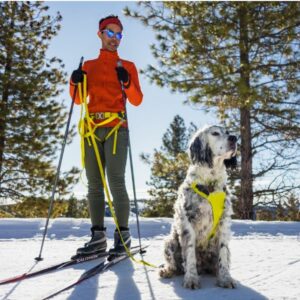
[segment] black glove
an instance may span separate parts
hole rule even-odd
[[[77,69],[73,71],[71,77],[71,81],[75,84],[82,83],[83,81],[83,75],[87,73],[86,72],[80,69]]]
[[[127,83],[129,80],[129,74],[127,70],[123,67],[117,67],[115,68],[117,73],[118,79],[118,80],[124,82],[122,83]]]

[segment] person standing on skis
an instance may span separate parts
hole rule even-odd
[[[74,89],[77,84],[83,82],[83,74],[87,75],[87,94],[89,98],[88,107],[90,115],[95,123],[100,123],[117,114],[121,118],[123,123],[113,134],[108,137],[110,131],[120,122],[118,118],[102,126],[97,127],[95,133],[97,140],[97,145],[113,199],[114,208],[121,234],[127,248],[130,249],[131,240],[128,223],[130,209],[128,196],[125,184],[125,172],[128,150],[128,131],[125,113],[125,105],[120,82],[124,84],[124,92],[130,103],[137,106],[142,102],[143,96],[139,82],[137,70],[134,63],[119,58],[117,50],[122,39],[123,25],[117,16],[111,15],[100,20],[98,36],[103,44],[98,58],[86,61],[82,68],[73,71],[70,82],[70,94],[73,95]],[[85,159],[84,159],[88,184],[88,192],[87,196],[91,221],[91,240],[77,250],[77,255],[87,255],[105,252],[107,247],[106,230],[104,224],[105,204],[104,189],[93,147],[85,137],[84,142]],[[125,249],[117,230],[114,231],[114,246],[108,251],[112,253],[124,253]],[[82,104],[78,94],[75,99],[75,104]]]

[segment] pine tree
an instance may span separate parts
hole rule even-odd
[[[297,199],[294,193],[291,193],[288,198],[286,204],[288,215],[288,220],[291,221],[300,221],[300,203],[299,199]]]
[[[88,205],[88,201],[86,199],[82,199],[77,201],[77,213],[76,217],[79,218],[88,218],[90,217],[89,212]]]
[[[37,199],[47,197],[52,187],[56,169],[54,165],[57,153],[61,148],[67,112],[65,106],[57,100],[62,91],[61,85],[66,83],[66,74],[63,70],[64,66],[59,58],[55,57],[47,59],[46,52],[53,37],[57,34],[60,27],[61,16],[58,12],[54,18],[47,14],[48,7],[40,2],[12,2],[0,2],[0,199],[23,200],[27,198]],[[78,171],[74,168],[62,175],[58,188],[61,197],[66,193],[77,177]],[[69,135],[69,143],[74,133],[73,128]]]
[[[186,128],[184,120],[178,115],[176,115],[163,137],[161,150],[154,149],[153,161],[151,160],[149,155],[142,154],[142,158],[147,164],[151,165],[151,179],[147,184],[151,187],[149,191],[151,198],[147,203],[147,207],[143,212],[143,216],[156,217],[171,217],[173,214],[173,206],[177,196],[177,192],[180,185],[184,180],[189,163],[189,159],[186,151],[190,136],[195,130],[195,125],[191,123],[188,129]]]
[[[65,215],[66,217],[77,218],[88,218],[89,216],[88,205],[87,200],[81,200],[77,199],[74,195],[72,195],[67,202],[67,210]]]
[[[5,209],[5,212],[8,213],[10,217],[25,218],[33,218],[37,217],[42,218],[46,218],[48,214],[48,211],[50,200],[48,199],[36,197],[37,198],[31,197],[12,205],[8,205]],[[56,200],[53,205],[52,216],[54,218],[61,217],[65,217],[67,213],[68,205],[68,201],[64,200]]]
[[[282,221],[286,220],[286,210],[284,206],[282,205],[282,201],[279,201],[279,202],[276,208],[276,220],[278,220]]]
[[[197,103],[206,109],[214,112],[235,132],[240,132],[241,171],[239,175],[241,182],[240,187],[241,218],[253,218],[253,198],[260,200],[274,193],[280,198],[287,190],[299,188],[294,178],[299,168],[299,139],[300,135],[299,118],[299,75],[300,53],[299,49],[300,13],[300,2],[259,2],[243,1],[239,2],[223,1],[204,2],[192,1],[186,2],[172,1],[168,2],[140,2],[141,10],[133,12],[127,8],[124,14],[138,19],[144,24],[151,27],[156,33],[157,44],[151,45],[153,55],[158,62],[157,66],[150,65],[143,73],[160,86],[168,86],[173,90],[188,94],[186,102]],[[254,181],[271,175],[274,179],[267,188],[263,186],[254,190]]]
[[[68,208],[66,213],[66,217],[75,218],[77,217],[78,213],[78,204],[77,206],[78,201],[73,195],[70,199],[69,197],[68,204]]]
[[[191,126],[188,130],[186,129],[184,120],[178,115],[177,114],[174,118],[173,122],[170,124],[170,128],[168,128],[162,139],[162,150],[172,157],[174,157],[179,154],[185,152],[186,150],[190,135],[194,132],[196,128],[194,124],[191,124]]]

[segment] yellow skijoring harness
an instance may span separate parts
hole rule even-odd
[[[104,140],[107,140],[113,133],[114,135],[113,154],[115,154],[117,150],[116,148],[118,131],[121,126],[126,120],[125,112],[103,112],[99,113],[99,117],[95,114],[90,114],[88,110],[87,97],[87,77],[85,73],[84,75],[83,84],[81,83],[78,84],[78,90],[81,104],[80,119],[78,126],[80,137],[81,135],[81,154],[82,166],[85,167],[84,160],[85,155],[84,146],[84,139],[86,138],[89,146],[93,146],[102,182],[105,194],[107,199],[111,214],[113,218],[118,232],[126,252],[129,257],[134,261],[148,266],[157,267],[143,260],[137,260],[131,255],[130,251],[126,246],[122,237],[116,216],[106,180],[103,166],[101,160],[100,154],[97,145],[96,140],[101,140],[96,136],[95,132],[97,128],[105,125],[119,118],[119,122],[113,127]],[[94,118],[105,119],[99,123],[94,123]]]
[[[83,113],[83,109],[81,109],[80,121],[79,122],[78,127],[81,138],[81,149],[82,157],[81,155],[82,163],[83,168],[84,166],[84,160],[85,156],[84,145],[84,139],[86,138],[88,142],[89,146],[92,146],[91,138],[92,134],[96,140],[101,141],[95,134],[96,129],[105,125],[119,118],[119,121],[111,130],[103,140],[107,140],[114,133],[113,153],[115,156],[116,151],[118,131],[122,124],[126,121],[126,117],[124,112],[117,113],[111,112],[107,112],[91,114],[88,113],[86,99],[81,105],[84,105],[85,115]],[[93,119],[103,119],[103,121],[99,123],[95,123]],[[92,125],[90,131],[89,125]],[[79,88],[79,94],[81,89]]]
[[[193,182],[191,186],[194,192],[196,193],[207,200],[211,206],[213,218],[213,226],[211,231],[208,237],[208,239],[210,239],[215,235],[217,227],[219,223],[220,219],[223,214],[224,210],[224,206],[226,197],[226,193],[222,191],[219,191],[213,192],[208,195],[201,191],[197,188],[197,183]]]

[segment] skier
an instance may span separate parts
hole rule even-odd
[[[70,85],[70,94],[73,95],[75,86],[83,81],[84,73],[87,77],[88,110],[94,122],[99,124],[111,118],[115,120],[96,128],[97,147],[101,157],[101,161],[107,175],[108,183],[113,199],[114,208],[122,237],[126,247],[130,250],[131,238],[128,226],[129,212],[129,200],[125,184],[125,169],[128,151],[128,127],[125,113],[125,104],[120,82],[123,84],[125,94],[131,104],[137,106],[142,102],[143,96],[140,86],[137,71],[134,63],[119,58],[117,50],[122,39],[123,25],[117,16],[111,15],[100,20],[98,36],[101,40],[102,44],[98,58],[86,61],[81,69],[74,70],[71,76]],[[84,141],[84,159],[88,184],[88,200],[90,216],[92,225],[91,230],[91,240],[77,250],[77,256],[81,256],[105,252],[107,247],[106,232],[104,225],[105,204],[104,189],[95,155],[95,152],[87,137]],[[116,228],[114,235],[114,246],[108,251],[112,254],[125,253],[125,248]],[[75,104],[82,104],[77,92]]]

